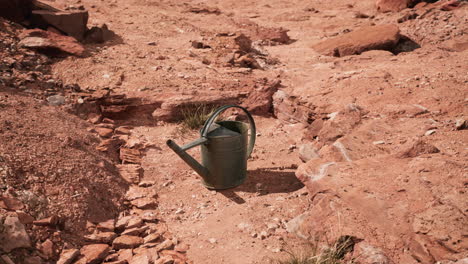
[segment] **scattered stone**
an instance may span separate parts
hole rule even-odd
[[[143,173],[143,169],[140,165],[136,164],[126,164],[122,165],[117,165],[117,167],[119,171],[122,178],[129,183],[136,184],[138,184]]]
[[[92,233],[94,234],[84,236],[85,240],[89,242],[96,243],[100,243],[111,244],[113,241],[117,236],[117,234],[113,232],[98,232],[96,233]]]
[[[32,29],[30,30],[26,30],[20,35],[21,41],[19,42],[19,46],[24,48],[35,49],[48,55],[55,56],[62,56],[65,54],[69,54],[78,56],[82,56],[85,50],[83,46],[79,43],[74,38],[57,34],[49,31],[45,31],[38,29]]]
[[[144,238],[144,243],[147,244],[145,243],[150,243],[157,242],[161,237],[162,236],[158,233],[153,233],[151,234],[150,234]]]
[[[428,154],[439,153],[440,151],[439,149],[432,145],[421,140],[417,140],[411,147],[399,154],[400,159],[401,158],[413,158],[423,154]]]
[[[140,164],[141,162],[141,155],[140,150],[136,149],[126,148],[120,148],[120,158],[122,161],[122,163],[127,163]]]
[[[26,225],[27,224],[32,224],[34,222],[34,218],[28,214],[22,211],[16,211],[16,214],[22,224]]]
[[[155,199],[151,198],[143,197],[145,198],[139,198],[131,201],[130,203],[134,206],[140,209],[154,209],[157,207],[157,203]]]
[[[126,230],[127,229],[137,228],[143,226],[144,222],[143,221],[139,216],[133,215],[132,215],[127,222],[126,226]]]
[[[258,237],[262,240],[263,240],[269,237],[269,236],[268,232],[264,231],[260,232],[260,233]]]
[[[278,90],[281,86],[281,81],[277,80],[271,81],[265,80],[265,83],[261,84],[260,87],[251,92],[248,97],[241,105],[248,109],[250,113],[264,116],[271,115],[272,112],[273,96]]]
[[[104,138],[108,138],[112,136],[114,130],[110,128],[100,127],[96,127],[94,130],[96,131],[98,135]]]
[[[118,251],[118,258],[119,260],[130,261],[132,259],[133,255],[133,250],[131,249],[123,249]]]
[[[388,24],[363,27],[349,33],[344,34],[340,36],[322,41],[312,46],[318,53],[329,56],[341,57],[344,56],[360,54],[365,51],[372,50],[393,50],[396,46],[401,37],[399,28],[396,25]]]
[[[115,250],[124,249],[130,249],[135,248],[139,246],[144,242],[143,238],[135,236],[131,236],[126,235],[118,237],[114,240],[112,245]]]
[[[153,223],[158,221],[157,213],[154,211],[145,211],[141,216],[141,218],[144,220],[142,221]]]
[[[86,32],[85,37],[85,41],[89,43],[103,43],[111,39],[116,35],[113,31],[109,30],[108,26],[105,24],[103,24],[99,26],[94,26]]]
[[[457,121],[456,119],[455,126],[457,130],[460,130],[467,129],[468,127],[467,121],[464,119],[458,119]]]
[[[57,260],[57,264],[72,264],[76,258],[80,255],[80,251],[77,249],[67,249],[63,250],[58,261]]]
[[[188,245],[184,243],[179,243],[181,244],[176,245],[174,248],[175,251],[183,253],[187,252],[189,249],[190,248],[189,245]]]
[[[59,221],[59,217],[54,215],[50,217],[38,220],[33,222],[34,225],[41,226],[55,226],[57,225]]]
[[[128,229],[127,229],[121,234],[124,235],[135,236],[139,236],[148,230],[150,228],[147,226],[141,226],[143,227]]]
[[[105,244],[93,244],[91,245],[87,245],[81,248],[80,252],[83,257],[80,260],[87,264],[97,264],[104,260],[109,253],[111,249],[109,245]]]
[[[150,187],[156,184],[155,183],[154,181],[142,181],[137,185],[140,187]]]
[[[310,160],[320,158],[320,156],[312,143],[308,143],[300,145],[299,150],[299,155],[300,159],[304,162],[308,162]]]
[[[42,243],[41,244],[39,248],[43,255],[44,256],[48,259],[52,259],[54,256],[54,246],[53,242],[49,239],[48,239]]]
[[[0,207],[4,209],[13,211],[20,210],[24,208],[24,204],[22,202],[15,198],[14,197],[2,195],[1,197],[0,195]]]
[[[208,45],[207,45],[202,42],[198,41],[191,41],[192,48],[193,47],[197,49],[207,49],[212,47]]]
[[[214,238],[210,238],[209,240],[208,238],[208,242],[212,244],[218,243],[216,242],[218,241]]]
[[[169,256],[164,256],[160,258],[153,263],[155,264],[173,264],[174,262],[173,258]]]
[[[174,246],[174,242],[172,240],[168,239],[166,239],[166,240],[162,242],[162,243],[157,246],[156,245],[156,249],[158,252],[162,250],[168,249],[172,249]]]
[[[0,233],[0,241],[4,242],[0,244],[0,249],[7,253],[15,249],[20,248],[27,248],[31,247],[31,242],[29,237],[26,231],[24,226],[17,217],[7,215],[3,223],[2,229]]]
[[[380,145],[385,144],[385,141],[384,141],[380,140],[382,141],[375,141],[374,140],[373,145]]]
[[[134,256],[133,256],[131,260],[127,263],[130,264],[149,264],[153,263],[150,256],[147,254],[139,254]]]
[[[65,97],[60,95],[55,95],[47,97],[47,102],[48,100],[49,105],[54,106],[59,106],[65,104]]]
[[[113,219],[106,220],[108,221],[98,223],[96,227],[97,229],[97,230],[105,232],[113,232],[115,228],[115,220]]]
[[[428,136],[433,134],[437,131],[434,129],[433,130],[429,130],[425,132],[425,136]]]

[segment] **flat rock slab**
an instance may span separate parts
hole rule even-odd
[[[333,38],[322,41],[312,46],[312,48],[322,55],[340,57],[344,56],[361,54],[362,52],[370,50],[388,50],[390,51],[394,49],[401,37],[399,28],[395,25],[391,24],[363,27],[352,32]]]
[[[33,24],[44,27],[46,28],[49,24],[55,28],[80,41],[83,40],[85,34],[87,30],[87,24],[89,16],[87,11],[61,12],[56,12],[48,10],[32,10],[32,16]]]
[[[33,29],[31,30],[26,30],[19,36],[22,40],[18,43],[20,47],[32,49],[36,49],[45,53],[57,56],[61,56],[65,53],[66,54],[70,54],[78,56],[82,56],[85,50],[83,46],[75,39],[71,37],[61,35],[51,32],[38,29]]]

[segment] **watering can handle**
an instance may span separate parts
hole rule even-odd
[[[253,118],[249,112],[243,107],[235,105],[227,105],[221,107],[214,112],[205,123],[205,124],[201,131],[201,136],[205,139],[207,135],[209,130],[214,121],[218,116],[220,114],[224,111],[229,108],[239,108],[243,110],[246,114],[249,120],[250,128],[250,137],[247,157],[249,157],[253,150],[256,138],[256,127]]]

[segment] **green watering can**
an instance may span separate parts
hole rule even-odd
[[[210,189],[226,189],[238,186],[243,183],[246,178],[247,172],[247,160],[253,149],[256,137],[256,129],[254,121],[250,113],[244,107],[233,105],[227,105],[219,108],[208,118],[200,132],[201,138],[181,147],[171,140],[167,140],[167,145],[183,160],[203,178],[203,184]],[[215,119],[224,111],[229,108],[240,108],[246,113],[250,124],[250,141],[248,134],[249,127],[246,123],[235,121],[221,121],[214,123]],[[191,156],[186,151],[201,144],[202,165]]]

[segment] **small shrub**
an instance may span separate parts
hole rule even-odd
[[[184,107],[181,111],[183,119],[182,118],[182,123],[185,128],[190,129],[200,129],[216,109],[215,107],[204,104],[199,104],[201,105],[195,105]]]
[[[343,259],[347,253],[352,251],[355,243],[355,238],[350,236],[341,236],[334,244],[324,248],[320,247],[318,242],[311,243],[306,247],[298,251],[285,251],[289,254],[289,258],[286,260],[277,261],[277,264],[346,264],[344,263],[350,264],[355,262],[351,261],[344,262]]]

